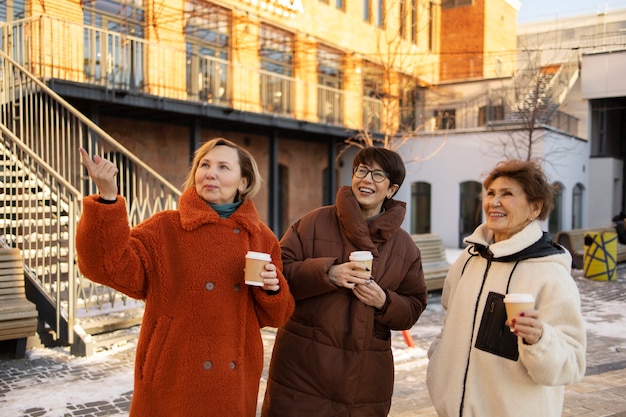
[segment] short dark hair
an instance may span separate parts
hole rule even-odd
[[[527,199],[531,203],[542,202],[542,208],[538,218],[545,221],[553,207],[554,187],[548,182],[547,178],[540,165],[535,161],[512,160],[500,161],[496,166],[487,176],[483,183],[484,188],[488,189],[496,178],[505,177],[515,180],[521,185]]]
[[[352,168],[353,170],[361,164],[371,166],[374,161],[389,175],[389,177],[391,184],[396,184],[400,187],[405,179],[406,171],[404,163],[399,154],[386,148],[369,146],[361,149],[356,155],[354,159]]]

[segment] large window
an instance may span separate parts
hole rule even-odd
[[[482,222],[482,208],[481,199],[482,187],[481,183],[473,181],[468,181],[460,184],[460,221],[461,219],[459,234],[459,247],[464,247],[463,239],[471,234],[477,226],[479,226]]]
[[[368,23],[372,23],[372,0],[363,0],[363,20]]]
[[[417,80],[407,77],[403,77],[402,80],[403,81],[400,87],[399,98],[399,127],[401,131],[411,131],[417,128],[416,124],[417,110],[417,102],[419,98]]]
[[[143,0],[87,0],[83,2],[84,20],[85,25],[103,29],[103,31],[86,27],[84,33],[85,75],[93,82],[97,83],[101,82],[119,89],[141,89],[144,84],[144,45],[140,40],[144,38],[144,33],[146,14]]]
[[[380,131],[383,109],[383,104],[382,99],[385,95],[383,87],[383,80],[384,72],[383,68],[372,63],[366,62],[363,66],[362,74],[363,86],[362,84],[363,94],[363,128],[369,131]]]
[[[554,192],[554,205],[553,209],[550,214],[549,219],[549,232],[554,238],[556,235],[556,233],[562,230],[563,193],[564,186],[560,183],[555,183],[553,186],[555,191]]]
[[[341,124],[343,120],[343,97],[344,57],[342,53],[336,50],[320,45],[317,50],[318,94],[318,116],[321,121],[333,124]]]
[[[187,92],[191,97],[214,104],[230,104],[231,93],[228,77],[228,64],[230,57],[230,46],[231,16],[229,11],[225,9],[200,0],[192,0],[185,3],[185,24],[187,72]]]
[[[386,10],[386,4],[385,0],[377,0],[378,8],[377,6],[378,11],[377,16],[377,26],[380,28],[385,28]]]
[[[411,37],[411,41],[413,44],[417,44],[418,26],[418,0],[411,0],[411,24],[410,29]]]
[[[8,22],[24,18],[25,16],[25,6],[26,0],[5,0],[0,2],[0,22]]]
[[[583,227],[583,208],[584,186],[579,183],[574,186],[572,197],[572,218],[571,229],[579,229]]]
[[[266,24],[262,24],[260,35],[261,85],[261,99],[264,110],[274,113],[285,114],[292,114],[294,105],[294,88],[292,76],[294,72],[294,48],[293,35],[288,32]]]
[[[416,182],[411,185],[411,234],[431,233],[431,184],[424,182]]]

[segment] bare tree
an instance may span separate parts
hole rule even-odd
[[[403,146],[409,153],[404,152],[405,162],[417,162],[432,158],[444,145],[446,141],[440,142],[433,151],[424,143],[432,140],[416,135],[421,128],[418,124],[418,103],[423,100],[423,92],[426,84],[420,77],[424,65],[423,56],[410,41],[414,33],[424,37],[424,29],[428,26],[427,22],[418,23],[412,21],[404,8],[407,3],[400,0],[387,0],[384,5],[381,28],[377,32],[376,52],[363,62],[363,128],[355,135],[345,140],[346,146],[340,151],[338,158],[351,147],[381,146],[388,149],[397,150]],[[417,13],[420,17],[426,13]],[[403,20],[405,25],[398,23]]]
[[[571,142],[563,142],[562,146],[553,149],[547,154],[541,146],[545,136],[537,134],[538,129],[543,126],[550,126],[561,128],[556,121],[562,118],[571,117],[557,110],[578,74],[578,67],[577,56],[575,52],[549,58],[546,63],[541,60],[546,59],[541,50],[531,50],[526,48],[521,50],[522,56],[527,65],[515,74],[511,81],[510,86],[503,86],[498,94],[502,97],[507,110],[506,124],[509,128],[506,135],[502,135],[490,141],[488,153],[507,159],[536,160],[551,163],[573,151],[575,147]]]

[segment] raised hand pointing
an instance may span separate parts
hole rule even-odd
[[[116,178],[119,171],[117,167],[110,161],[98,155],[94,155],[93,160],[91,160],[86,150],[82,146],[79,150],[83,164],[86,168],[91,179],[93,180],[97,187],[101,197],[106,200],[115,200],[118,193]]]

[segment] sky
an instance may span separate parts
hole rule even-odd
[[[609,12],[620,9],[626,9],[626,0],[609,0],[605,1],[595,0],[520,0],[521,6],[518,12],[518,23],[526,23],[580,15],[607,11]]]

